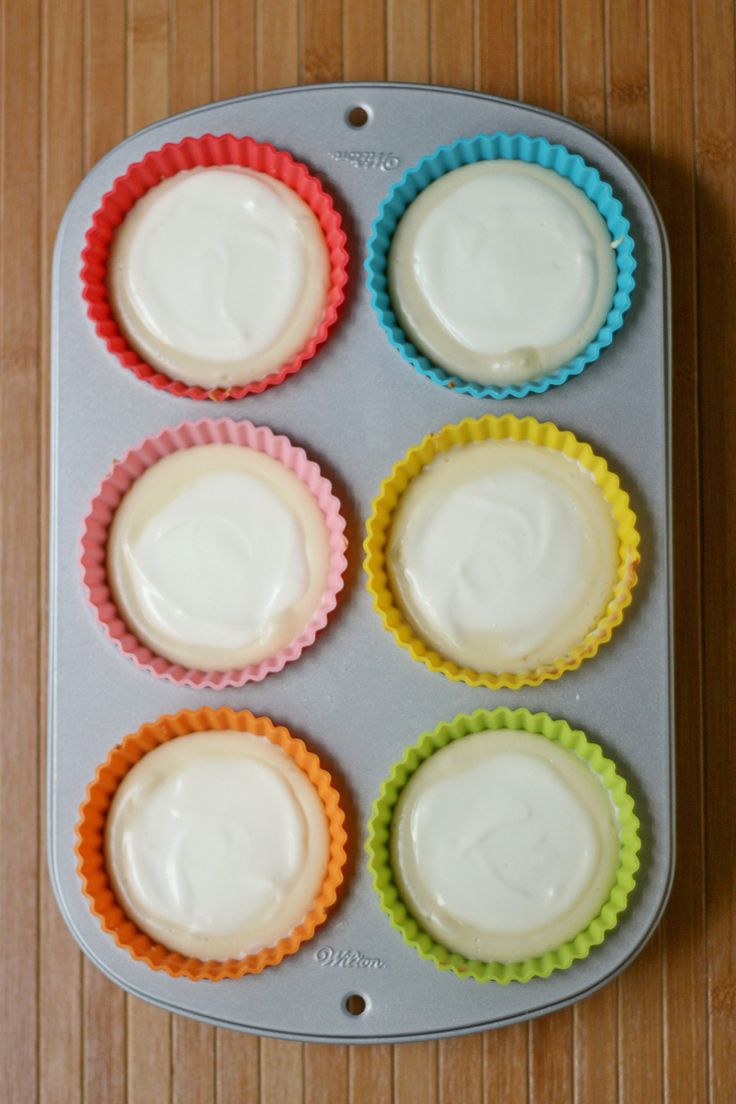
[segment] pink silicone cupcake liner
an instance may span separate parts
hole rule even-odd
[[[309,459],[304,450],[293,445],[287,437],[274,434],[269,428],[224,418],[206,419],[162,430],[158,435],[148,438],[114,464],[91,503],[84,525],[81,562],[84,586],[97,618],[112,641],[141,668],[174,682],[194,687],[219,689],[259,681],[297,659],[305,648],[312,644],[336,605],[346,567],[345,523],[339,502],[317,464]],[[155,654],[137,639],[121,618],[108,583],[106,560],[107,539],[115,510],[132,483],[146,470],[162,458],[179,450],[207,444],[235,444],[255,449],[281,462],[304,482],[322,510],[329,535],[330,557],[325,591],[313,618],[298,638],[274,655],[258,663],[225,671],[207,671],[183,667]]]
[[[289,153],[248,137],[238,138],[230,134],[215,136],[209,134],[198,138],[189,137],[150,152],[139,162],[132,164],[103,197],[86,234],[86,246],[82,253],[83,297],[97,333],[123,366],[158,389],[189,398],[214,400],[237,399],[260,392],[294,374],[311,358],[326,339],[344,299],[348,260],[345,234],[331,198],[304,164],[295,161]],[[272,176],[293,189],[309,206],[319,221],[329,250],[330,266],[330,284],[323,315],[316,330],[301,351],[286,364],[262,379],[230,388],[209,389],[174,380],[142,359],[119,330],[107,293],[107,265],[111,245],[116,229],[137,200],[164,179],[185,170],[216,165],[238,165]]]

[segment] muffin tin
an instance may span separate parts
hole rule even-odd
[[[664,908],[673,872],[673,761],[669,394],[670,379],[668,254],[661,220],[639,177],[607,143],[568,120],[524,105],[467,92],[413,85],[344,84],[290,89],[244,97],[167,119],[126,140],[99,163],[77,189],[58,232],[53,271],[48,777],[48,848],[52,884],[65,921],[87,956],[122,988],[157,1005],[220,1026],[305,1041],[378,1042],[425,1039],[480,1030],[537,1016],[587,996],[620,972],[646,943]],[[361,568],[364,525],[381,480],[408,448],[448,422],[489,412],[550,419],[590,443],[622,477],[640,524],[642,568],[631,609],[611,644],[592,661],[555,682],[513,692],[460,685],[427,670],[396,645],[372,609]],[[407,947],[381,911],[366,865],[364,846],[369,810],[391,765],[421,733],[458,714],[501,705],[545,711],[583,729],[615,761],[628,782],[642,823],[642,869],[627,912],[603,945],[569,969],[523,984],[483,985],[436,970]],[[244,708],[276,718],[312,746],[333,776],[346,808],[349,854],[345,883],[327,923],[298,954],[262,974],[214,983],[173,978],[135,961],[101,930],[83,895],[75,867],[74,828],[86,786],[115,743],[161,714],[205,705]],[[101,479],[131,446],[166,427],[222,413],[268,426],[305,448],[332,481],[348,521],[349,563],[345,587],[329,626],[298,662],[256,684],[216,691],[173,685],[137,668],[107,639],[85,597],[79,563],[82,522]],[[363,270],[366,243],[381,202],[403,171],[444,142],[496,130],[541,135],[580,154],[610,182],[631,223],[638,265],[631,311],[611,347],[584,374],[543,395],[495,402],[452,393],[419,376],[391,347],[371,308]],[[141,383],[107,351],[86,314],[79,275],[85,233],[102,195],[128,166],[169,140],[229,132],[274,142],[319,174],[343,215],[351,261],[346,305],[327,342],[297,376],[262,394],[219,405],[177,397]],[[357,105],[368,115],[364,127],[352,127],[348,118]]]

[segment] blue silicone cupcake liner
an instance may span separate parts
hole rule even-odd
[[[417,371],[435,382],[456,392],[482,398],[506,399],[510,397],[521,398],[531,393],[540,394],[580,373],[599,357],[601,350],[611,344],[615,332],[621,328],[634,286],[634,244],[621,204],[597,170],[559,144],[552,144],[542,137],[497,132],[493,134],[460,139],[448,146],[442,146],[410,168],[392,188],[381,205],[368,242],[366,265],[371,302],[392,345]],[[393,233],[404,212],[423,189],[445,174],[468,164],[495,159],[521,160],[553,170],[579,187],[595,205],[605,221],[616,247],[617,279],[613,301],[605,322],[594,340],[570,362],[539,379],[503,386],[485,385],[460,378],[435,365],[412,344],[401,328],[391,306],[387,276],[388,255]]]

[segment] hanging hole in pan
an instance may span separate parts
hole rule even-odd
[[[343,1005],[346,1011],[351,1015],[356,1017],[362,1015],[368,1007],[368,1003],[365,997],[357,993],[350,993],[344,998]]]
[[[367,124],[371,117],[371,113],[369,109],[362,105],[355,105],[346,112],[346,120],[349,126],[355,129],[361,128]]]

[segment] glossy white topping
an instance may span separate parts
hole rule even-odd
[[[617,541],[612,514],[604,496],[587,470],[557,451],[526,442],[486,440],[440,454],[409,485],[399,502],[388,545],[389,571],[395,595],[420,634],[444,656],[476,670],[496,673],[525,671],[562,657],[595,626],[613,590],[616,576]]]
[[[541,736],[504,730],[483,732],[458,740],[433,755],[416,771],[402,792],[393,821],[393,863],[402,896],[425,930],[449,949],[482,961],[519,961],[555,948],[585,928],[608,896],[618,862],[618,835],[613,804],[598,777],[572,753]]]
[[[305,344],[321,317],[327,292],[329,265],[326,245],[319,223],[309,207],[289,187],[264,174],[235,166],[192,169],[175,175],[147,192],[129,212],[115,236],[109,270],[110,289],[118,322],[129,341],[148,360],[178,380],[207,387],[229,386],[259,379],[282,365]]]
[[[206,960],[240,958],[270,946],[289,934],[304,918],[318,896],[327,866],[329,839],[324,808],[312,784],[289,756],[262,737],[234,731],[200,733],[176,738],[145,755],[128,773],[115,794],[106,825],[106,864],[118,899],[127,915],[145,932],[171,950]]]
[[[566,363],[585,348],[599,330],[609,310],[615,289],[615,255],[605,221],[583,192],[555,172],[517,161],[489,161],[466,166],[447,174],[424,190],[404,214],[392,243],[389,266],[392,301],[405,332],[432,360],[463,378],[502,385],[535,378]]]
[[[261,452],[234,445],[209,445],[178,451],[153,465],[132,485],[115,514],[108,544],[108,573],[117,604],[127,624],[155,653],[187,666],[211,670],[226,670],[262,660],[292,642],[311,620],[326,585],[329,551],[327,530],[321,510],[308,489],[294,473]]]

